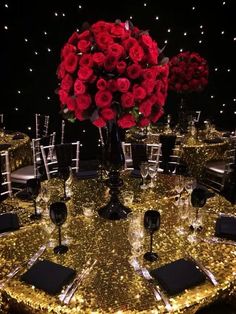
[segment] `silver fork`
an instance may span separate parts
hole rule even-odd
[[[199,268],[206,276],[214,286],[218,285],[218,283],[215,277],[212,272],[208,269],[201,263],[197,260],[191,256],[188,256],[188,259],[192,260]]]
[[[44,243],[39,249],[30,259],[25,261],[20,265],[19,265],[16,267],[6,275],[6,278],[0,281],[0,289],[2,289],[5,285],[8,282],[18,273],[19,273],[26,265],[28,269],[29,268],[33,265],[44,252],[46,248],[46,246]]]
[[[83,269],[80,275],[78,276],[77,276],[76,280],[75,280],[65,296],[63,300],[63,303],[68,304],[70,304],[69,303],[77,290],[82,281],[88,276],[97,262],[97,260],[93,260],[95,261],[89,266]]]

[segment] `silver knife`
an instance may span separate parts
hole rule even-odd
[[[201,263],[191,256],[188,257],[188,258],[193,261],[206,276],[214,286],[218,285],[218,283],[215,277],[212,272],[208,269]]]

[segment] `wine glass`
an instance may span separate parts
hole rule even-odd
[[[158,255],[152,251],[153,237],[154,232],[158,230],[160,227],[160,213],[156,210],[149,210],[145,212],[144,217],[144,226],[146,230],[150,233],[150,251],[145,253],[144,255],[144,259],[151,262],[155,261],[158,257]]]
[[[55,202],[50,205],[50,218],[53,223],[58,227],[58,232],[59,242],[58,246],[54,247],[54,253],[57,254],[63,254],[67,252],[68,251],[68,247],[66,245],[62,245],[61,240],[61,226],[63,225],[67,218],[67,208],[65,203],[63,202]]]
[[[66,201],[70,200],[70,198],[67,194],[66,187],[66,181],[69,177],[70,173],[70,167],[68,166],[62,166],[58,168],[58,171],[59,177],[63,179],[63,194],[64,194],[62,198],[61,199],[61,200],[66,202]]]
[[[178,175],[175,176],[174,184],[174,188],[177,193],[178,201],[178,202],[180,201],[180,197],[182,192],[184,188],[184,181],[182,176]]]
[[[154,180],[155,177],[157,172],[157,165],[155,164],[149,164],[148,171],[149,175],[151,179],[151,183],[150,181],[149,186],[151,188],[154,188],[155,187]]]
[[[140,173],[142,177],[142,183],[141,188],[143,189],[147,189],[148,186],[146,185],[145,181],[148,175],[148,163],[146,162],[142,162],[140,166]]]
[[[41,218],[41,213],[38,213],[37,208],[37,203],[36,199],[39,193],[41,185],[40,180],[37,178],[33,178],[28,180],[27,179],[26,186],[26,190],[27,192],[30,196],[33,201],[34,205],[34,214],[31,214],[30,218],[33,220],[36,220]]]

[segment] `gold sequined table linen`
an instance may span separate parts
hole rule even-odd
[[[32,163],[32,154],[30,144],[30,137],[23,133],[16,132],[12,132],[11,134],[4,133],[0,138],[0,144],[8,144],[11,146],[8,148],[9,154],[9,159],[10,167],[11,171],[14,171],[19,168],[28,165]],[[14,140],[14,136],[18,136],[17,135],[23,138],[15,139]]]
[[[111,313],[167,313],[164,303],[155,299],[151,285],[136,273],[130,263],[131,247],[127,237],[130,220],[108,221],[97,216],[85,217],[82,213],[82,203],[87,200],[93,200],[97,208],[107,203],[107,187],[93,179],[72,182],[73,197],[68,203],[68,218],[66,224],[62,228],[62,234],[69,247],[68,253],[62,256],[53,254],[53,248],[57,241],[57,232],[50,237],[52,224],[43,205],[43,219],[35,223],[30,222],[28,215],[34,211],[31,202],[22,202],[16,199],[7,200],[0,205],[1,212],[15,209],[18,213],[23,226],[19,230],[0,238],[0,280],[6,276],[15,266],[29,258],[43,243],[50,242],[42,258],[70,267],[80,273],[88,259],[98,262],[88,277],[82,282],[69,305],[62,304],[56,296],[51,296],[19,280],[20,274],[13,278],[4,288],[1,293],[1,313],[12,313],[16,310],[20,313]],[[159,210],[161,214],[161,226],[159,231],[154,234],[154,251],[158,253],[159,259],[152,264],[143,261],[142,255],[138,257],[140,264],[152,269],[183,257],[188,254],[196,258],[213,272],[219,282],[218,286],[214,286],[208,281],[169,299],[175,313],[194,313],[199,308],[219,298],[223,298],[234,291],[236,271],[236,247],[229,245],[203,242],[191,243],[187,241],[187,235],[181,236],[177,234],[176,227],[179,221],[178,211],[173,201],[173,176],[159,175],[157,179],[157,187],[152,190],[141,191],[139,185],[140,179],[126,178],[122,190],[134,190],[134,201],[132,207],[133,212],[139,211],[143,213],[148,209],[153,208]],[[203,238],[214,234],[214,226],[218,211],[234,213],[236,208],[223,199],[216,196],[208,200],[207,205],[203,208],[204,228],[200,234]],[[62,195],[62,182],[58,179],[53,179],[48,182],[44,182],[50,194],[50,201],[57,201]],[[149,235],[145,234],[144,252],[149,249]]]

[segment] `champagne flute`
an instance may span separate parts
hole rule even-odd
[[[149,232],[150,236],[150,251],[146,252],[144,255],[144,259],[151,262],[155,261],[158,257],[157,253],[154,253],[152,250],[153,239],[153,235],[155,231],[159,230],[160,226],[160,213],[156,210],[149,210],[145,212],[144,217],[144,225],[145,229]]]
[[[140,166],[140,173],[142,177],[142,183],[141,188],[143,189],[147,189],[148,186],[147,186],[145,181],[148,175],[148,163],[146,162],[142,162]]]
[[[154,188],[155,187],[154,180],[155,177],[157,172],[157,166],[154,164],[149,164],[148,171],[150,178],[151,178],[151,182],[149,183],[149,187],[152,188]]]
[[[27,180],[26,184],[26,188],[27,192],[31,197],[32,201],[33,199],[34,207],[34,214],[31,214],[30,218],[33,220],[37,220],[41,218],[41,213],[38,213],[37,208],[37,203],[36,199],[39,193],[41,185],[40,181],[38,178],[35,178]]]
[[[50,205],[50,218],[53,223],[58,227],[58,235],[59,241],[58,246],[54,247],[54,253],[57,254],[63,254],[67,252],[68,251],[68,247],[66,245],[62,245],[61,240],[61,227],[65,222],[67,218],[67,208],[65,203],[63,202],[55,202]]]
[[[61,200],[66,202],[66,201],[70,200],[70,198],[67,194],[66,184],[66,180],[69,178],[70,172],[70,167],[68,166],[61,166],[63,167],[59,167],[58,170],[59,177],[63,179],[63,198],[62,196]]]

